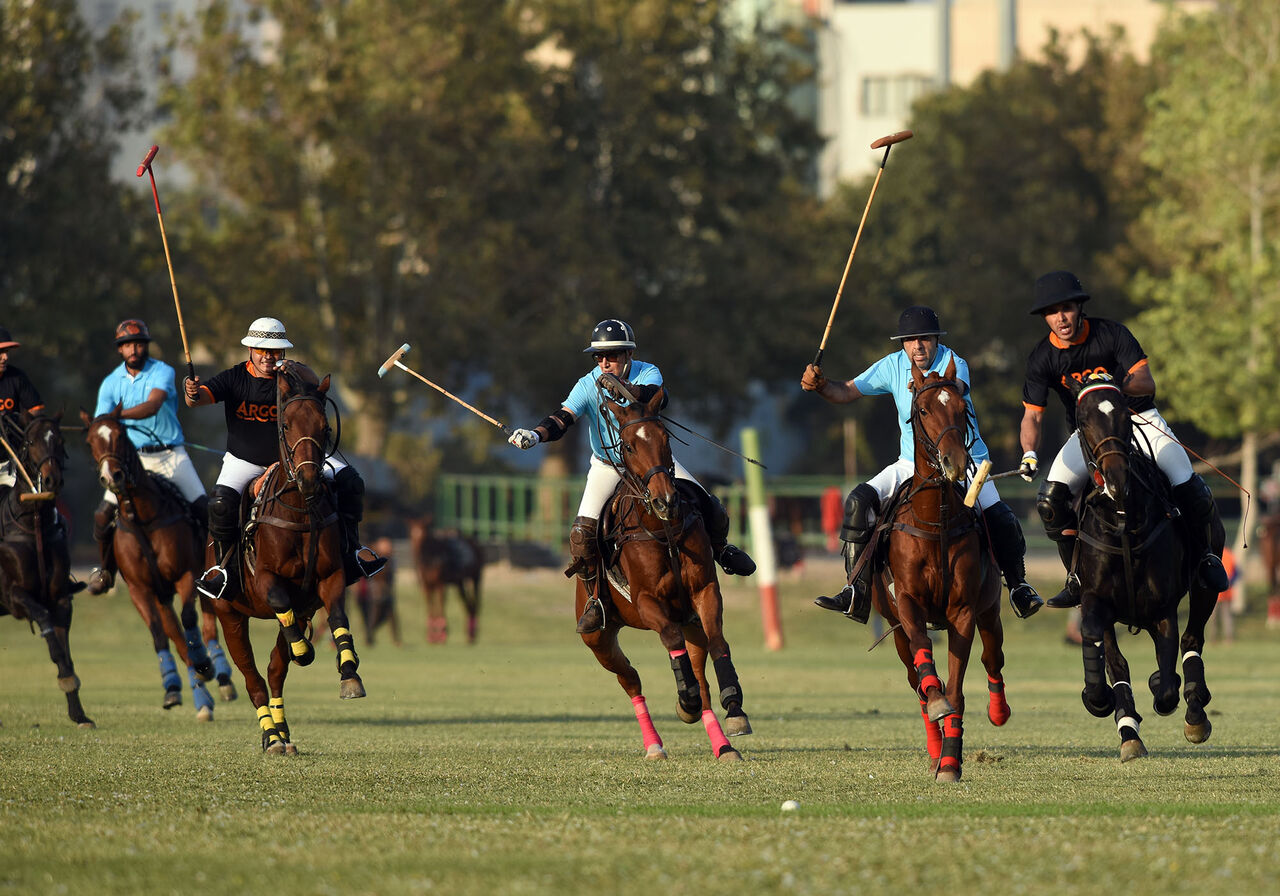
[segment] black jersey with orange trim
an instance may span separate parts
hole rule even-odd
[[[277,381],[275,376],[263,377],[251,372],[250,363],[246,361],[216,375],[202,385],[216,402],[224,402],[224,414],[227,426],[227,451],[239,459],[265,467],[279,459],[277,419]]]
[[[1075,429],[1075,399],[1070,384],[1082,382],[1089,374],[1104,372],[1110,374],[1119,384],[1129,373],[1147,364],[1147,357],[1136,339],[1127,327],[1114,321],[1098,318],[1084,318],[1079,336],[1070,343],[1063,342],[1055,333],[1050,333],[1037,344],[1028,356],[1026,379],[1023,392],[1023,405],[1044,411],[1051,389],[1062,400],[1070,428]],[[1153,396],[1125,395],[1130,409],[1137,412],[1149,410],[1155,407]]]
[[[43,407],[43,403],[37,391],[28,376],[18,367],[8,363],[4,372],[0,377],[0,415],[19,414],[24,411],[33,413]],[[0,461],[8,458],[0,456]]]

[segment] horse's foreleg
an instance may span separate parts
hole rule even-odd
[[[617,639],[617,630],[607,628],[581,636],[601,666],[615,675],[619,684],[631,700],[642,735],[647,759],[667,759],[663,743],[654,726],[642,693],[640,677],[619,646]]]
[[[283,696],[283,685],[288,672],[289,662],[293,656],[291,644],[282,628],[277,637],[277,642],[271,654],[268,667],[268,681],[271,695],[267,705],[257,707],[258,720],[262,733],[262,748],[265,753],[295,755],[298,751],[291,741],[289,728],[285,716]]]
[[[336,663],[340,678],[340,699],[360,698],[367,695],[361,679],[357,672],[359,665],[359,659],[354,646],[354,641],[342,596],[342,580],[340,576],[322,583],[322,592],[330,592],[329,599],[326,604],[329,608],[328,621],[332,639],[336,649]],[[332,593],[336,585],[336,598]]]
[[[222,699],[227,702],[235,700],[238,696],[231,678],[231,668],[219,640],[217,618],[209,598],[197,592],[200,607],[201,623],[201,633],[211,659]]]
[[[1082,623],[1082,633],[1085,645],[1099,642],[1105,659],[1106,671],[1112,683],[1111,696],[1116,727],[1121,740],[1121,761],[1125,762],[1148,755],[1139,735],[1141,717],[1137,710],[1127,661],[1119,649],[1113,626],[1109,625],[1105,627],[1098,638],[1091,638],[1086,627]],[[1105,712],[1091,711],[1096,715],[1105,715]]]
[[[259,568],[255,583],[279,621],[282,635],[287,642],[289,658],[300,666],[308,666],[315,660],[315,649],[302,630],[293,611],[288,591],[280,578]]]
[[[188,665],[194,672],[200,682],[207,682],[213,679],[215,672],[213,664],[201,630],[197,601],[194,574],[189,571],[180,578],[175,589],[181,600],[180,621],[182,629],[182,638],[186,648]]]
[[[469,580],[471,586],[467,586],[468,579],[464,577],[460,587],[467,613],[467,641],[470,645],[475,643],[478,633],[478,617],[480,606],[480,579],[478,574]]]
[[[1003,650],[1003,628],[998,609],[998,594],[995,610],[980,615],[977,621],[978,631],[982,645],[981,661],[986,672],[988,695],[988,719],[994,725],[1003,726],[1011,716],[1011,710],[1005,695],[1005,683],[1003,677],[1003,668],[1005,661]]]
[[[1191,743],[1203,743],[1210,735],[1212,726],[1204,710],[1212,698],[1206,683],[1202,653],[1205,641],[1205,626],[1211,613],[1232,613],[1230,602],[1218,602],[1217,595],[1207,592],[1194,579],[1191,591],[1187,627],[1182,636],[1180,645],[1184,682],[1183,696],[1187,705],[1184,721],[1184,734]]]
[[[219,614],[227,649],[243,677],[249,699],[255,708],[260,726],[261,726],[265,710],[268,720],[270,716],[267,683],[257,669],[248,630],[248,618],[233,609],[227,609]],[[262,726],[264,750],[266,746],[266,728]]]
[[[1177,672],[1178,658],[1178,638],[1176,609],[1167,617],[1159,621],[1150,631],[1156,652],[1157,668],[1149,678],[1149,687],[1153,695],[1153,709],[1160,715],[1170,715],[1178,705],[1181,679]]]
[[[920,710],[926,733],[926,746],[930,759],[930,772],[936,775],[940,762],[943,739],[941,727],[939,723],[930,719],[926,702],[923,698],[919,699]]]
[[[425,592],[427,612],[427,642],[431,644],[443,644],[447,642],[447,621],[444,610],[444,584],[435,584],[425,588]]]

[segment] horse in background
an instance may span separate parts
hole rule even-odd
[[[296,755],[285,713],[282,690],[291,662],[305,667],[314,661],[315,649],[303,631],[321,607],[327,611],[340,679],[340,698],[363,698],[366,692],[357,670],[359,663],[344,606],[345,579],[340,527],[335,496],[323,473],[332,439],[326,408],[330,376],[320,381],[311,370],[296,362],[284,361],[277,375],[277,406],[279,458],[242,496],[242,515],[247,521],[236,557],[239,574],[230,578],[223,597],[213,602],[231,655],[244,677],[247,691],[257,713],[264,753]],[[279,628],[265,681],[257,669],[247,627],[250,618],[277,620]],[[206,561],[217,562],[210,544]]]
[[[384,536],[375,540],[371,546],[377,555],[386,559],[387,563],[381,574],[371,578],[363,577],[357,583],[356,603],[364,623],[367,643],[372,647],[375,643],[375,633],[384,623],[389,625],[391,641],[396,648],[402,646],[402,640],[394,587],[395,574],[394,545],[390,538]]]
[[[170,640],[186,669],[199,721],[213,721],[214,702],[204,684],[216,677],[224,700],[229,701],[237,697],[228,662],[217,640],[217,621],[209,600],[196,592],[195,579],[202,567],[206,535],[203,523],[171,484],[144,469],[138,451],[129,438],[118,407],[113,412],[93,418],[84,410],[79,413],[100,484],[117,498],[118,512],[112,536],[118,566],[133,604],[148,629],[158,659],[164,694],[161,707],[168,709],[182,704],[182,684],[169,644]],[[175,593],[181,600],[181,619],[172,606]]]
[[[446,643],[448,631],[445,610],[445,595],[449,586],[456,586],[467,614],[466,635],[468,644],[474,644],[478,633],[478,615],[480,607],[480,582],[485,559],[483,549],[474,539],[461,535],[441,535],[435,531],[433,515],[427,515],[409,520],[411,553],[417,576],[424,593],[427,614],[426,641],[432,644]]]
[[[1076,417],[1081,449],[1091,474],[1090,486],[1080,496],[1078,532],[1073,567],[1081,582],[1082,644],[1085,686],[1081,696],[1087,710],[1097,718],[1113,714],[1120,738],[1122,763],[1148,755],[1138,731],[1141,718],[1136,709],[1128,663],[1118,645],[1114,625],[1125,624],[1131,632],[1147,631],[1154,644],[1158,667],[1148,680],[1156,713],[1170,715],[1179,703],[1178,659],[1181,651],[1187,706],[1183,733],[1192,744],[1206,741],[1213,729],[1204,708],[1210,700],[1202,657],[1206,625],[1217,602],[1217,593],[1199,581],[1175,512],[1166,478],[1147,453],[1135,449],[1132,419],[1123,393],[1110,377],[1094,376],[1076,390]],[[1179,604],[1189,589],[1190,599],[1186,630],[1179,641]],[[1220,554],[1226,538],[1220,523],[1212,535],[1212,547]]]
[[[46,641],[50,657],[57,669],[58,683],[66,698],[69,719],[82,728],[95,728],[94,722],[85,714],[79,695],[81,683],[75,671],[69,644],[73,592],[69,578],[70,561],[64,526],[53,504],[63,485],[63,470],[67,456],[60,428],[61,414],[49,416],[24,412],[20,415],[0,415],[5,441],[12,447],[23,470],[14,470],[17,479],[0,504],[0,615],[11,614],[16,620],[28,620]],[[34,492],[27,490],[27,478],[35,485]]]
[[[1266,574],[1268,599],[1267,620],[1266,625],[1270,628],[1280,625],[1280,513],[1272,513],[1263,517],[1258,526],[1257,533],[1261,559]]]
[[[1005,697],[999,569],[988,551],[984,551],[979,529],[979,515],[965,505],[963,483],[972,464],[969,452],[969,424],[963,383],[957,380],[954,360],[942,374],[931,373],[926,376],[913,366],[911,419],[915,463],[913,475],[893,499],[878,528],[877,537],[888,532],[888,565],[893,591],[883,575],[873,576],[872,604],[892,629],[896,649],[907,673],[908,684],[916,694],[924,723],[931,770],[939,782],[959,782],[963,764],[963,718],[966,706],[963,685],[975,634],[982,640],[981,661],[987,673],[988,719],[994,726],[1004,725],[1012,714]],[[932,626],[947,631],[948,667],[945,685],[938,676],[928,629]],[[875,544],[864,550],[862,562],[873,562]]]
[[[739,762],[742,757],[725,736],[751,734],[750,722],[742,707],[742,691],[722,629],[723,602],[710,543],[693,486],[677,487],[669,436],[659,412],[667,395],[661,387],[645,402],[631,401],[625,406],[610,398],[607,403],[618,423],[616,439],[625,465],[619,471],[621,479],[599,522],[601,567],[594,583],[606,612],[604,628],[580,636],[602,667],[613,673],[633,704],[648,759],[666,760],[667,754],[650,716],[639,676],[618,644],[618,633],[625,627],[656,631],[669,656],[676,682],[678,718],[689,724],[702,721],[716,759]],[[723,729],[712,707],[705,666],[708,655],[712,660],[726,717]],[[590,596],[582,578],[577,577],[575,618],[581,615]],[[626,389],[604,374],[602,388]]]

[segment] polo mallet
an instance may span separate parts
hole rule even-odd
[[[0,443],[12,459],[15,466],[30,489],[30,493],[20,495],[19,500],[25,502],[53,500],[56,496],[51,492],[38,492],[35,485],[18,456],[4,437],[0,435]]]
[[[400,359],[410,350],[410,344],[406,343],[393,353],[378,369],[378,375],[380,379],[393,367],[398,367],[467,409],[498,428],[509,436],[513,433],[505,425],[469,404],[402,363]]]
[[[168,269],[184,353],[188,366],[190,379],[195,380],[196,376],[189,349],[172,263],[153,171],[151,164],[158,151],[158,145],[152,145],[136,171],[137,177],[142,177],[144,171],[149,175]]]
[[[1006,478],[1022,474],[1021,468],[990,475],[992,464],[990,460],[984,460],[979,466],[975,475],[966,493],[964,503],[965,507],[973,507],[978,495],[986,481]]]
[[[912,130],[904,130],[878,139],[869,147],[874,150],[883,147],[885,151],[874,181],[847,261],[836,294],[832,309],[817,353],[813,362],[813,367],[819,367],[842,295],[851,264],[879,182],[884,170],[891,146],[913,137]]]

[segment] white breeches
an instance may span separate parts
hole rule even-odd
[[[197,498],[206,494],[205,489],[184,446],[179,446],[161,452],[149,453],[139,453],[141,463],[144,469],[173,483],[188,502],[194,502]],[[103,494],[103,500],[113,505],[117,503],[115,495],[109,490]]]
[[[242,494],[246,485],[266,471],[267,467],[253,464],[228,453],[224,454],[222,469],[215,484],[229,487]],[[338,471],[344,468],[348,465],[336,457],[331,457],[325,461],[324,477],[331,480]]]
[[[1135,443],[1142,452],[1153,458],[1173,486],[1181,485],[1192,477],[1193,470],[1185,450],[1177,440],[1169,426],[1155,408],[1136,414],[1134,421]],[[1072,433],[1054,460],[1047,475],[1047,480],[1065,484],[1073,495],[1078,493],[1088,477],[1088,469],[1079,442],[1079,435],[1077,431]]]
[[[593,519],[599,519],[602,510],[621,478],[614,467],[592,455],[590,460],[584,492],[577,512],[578,516]],[[687,480],[697,484],[697,480],[685,469],[679,461],[674,459],[675,478]]]
[[[914,474],[914,461],[900,458],[867,482],[876,490],[882,505],[891,498],[898,488]],[[997,488],[991,480],[987,480],[979,492],[976,505],[980,512],[1001,501]]]

